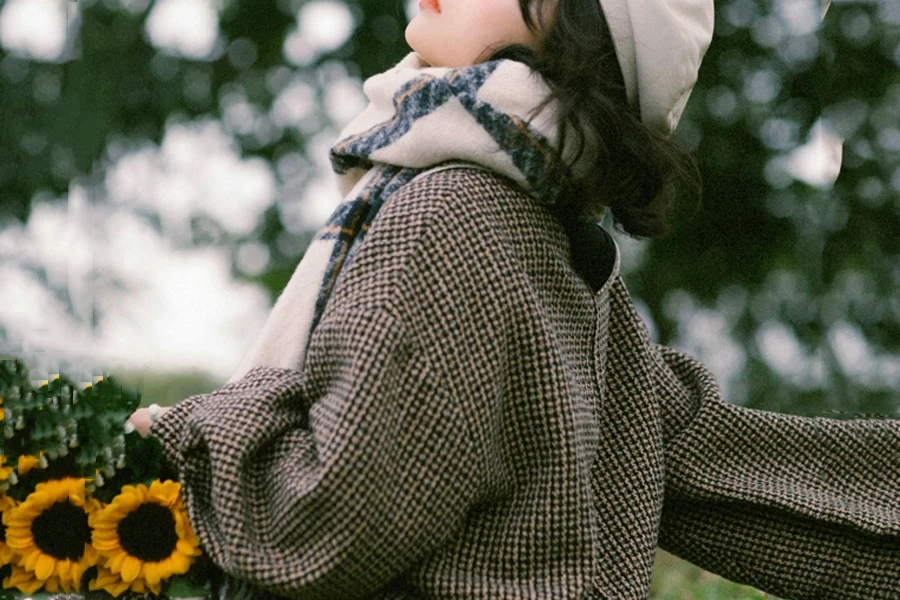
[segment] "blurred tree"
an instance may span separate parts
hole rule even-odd
[[[900,5],[894,0],[836,2],[822,26],[819,0],[723,0],[717,3],[717,32],[678,136],[701,158],[706,201],[697,215],[681,221],[671,237],[641,246],[627,262],[626,277],[662,343],[686,347],[716,368],[731,401],[780,411],[838,416],[840,412],[895,413],[900,373],[899,231],[900,175]],[[393,65],[408,51],[403,37],[407,14],[399,0],[277,0],[271,3],[224,0],[216,6],[218,34],[208,52],[176,51],[155,39],[148,24],[155,9],[172,0],[89,0],[81,2],[66,52],[54,59],[38,58],[8,47],[0,59],[0,216],[24,222],[35,204],[65,193],[73,181],[88,181],[100,198],[114,140],[148,140],[159,145],[169,123],[220,119],[245,157],[262,157],[278,176],[278,196],[252,234],[212,236],[235,251],[248,242],[260,242],[270,254],[263,272],[235,274],[262,283],[274,297],[286,283],[309,234],[287,217],[286,207],[305,194],[323,168],[321,137],[331,135],[353,105],[345,80],[360,80]],[[802,157],[823,133],[843,139],[843,171],[835,183],[806,173]],[[337,18],[349,14],[352,35],[336,44],[309,41],[323,32],[322,15]],[[196,218],[192,244],[209,243],[209,222]],[[311,111],[298,108],[306,93],[315,101]]]
[[[718,306],[745,357],[743,370],[734,378],[731,399],[762,408],[834,416],[839,412],[896,413],[900,339],[897,282],[898,227],[900,124],[900,6],[895,2],[837,2],[820,28],[816,21],[817,3],[787,0],[764,2],[733,0],[718,5],[717,31],[681,132],[702,160],[706,206],[671,237],[651,245],[634,284],[635,293],[646,301],[665,341],[681,338],[686,322],[677,320],[673,290],[686,290],[699,306]],[[845,140],[841,175],[833,186],[821,180],[811,185],[792,173],[802,146],[821,117],[825,128]]]

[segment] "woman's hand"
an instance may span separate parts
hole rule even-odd
[[[141,436],[146,437],[149,433],[150,428],[154,421],[151,417],[150,409],[146,408],[141,408],[133,413],[126,422],[126,424],[131,423],[135,430],[139,432]],[[157,407],[157,416],[161,416],[165,412],[169,410],[169,407]]]

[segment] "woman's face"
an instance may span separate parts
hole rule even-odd
[[[406,30],[406,40],[415,52],[431,66],[452,68],[472,65],[485,59],[494,51],[511,44],[522,44],[537,50],[538,42],[528,28],[522,16],[518,0],[419,0],[419,13],[411,21]]]

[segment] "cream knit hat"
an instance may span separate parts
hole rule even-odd
[[[714,0],[599,0],[609,27],[625,82],[627,97],[630,104],[639,106],[642,121],[650,128],[666,135],[674,131],[696,81],[701,61],[711,41],[714,22]]]

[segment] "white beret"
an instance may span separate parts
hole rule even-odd
[[[642,122],[650,128],[665,135],[671,134],[677,125],[696,81],[702,59],[711,42],[714,24],[714,0],[599,0],[608,24],[624,79],[629,103],[639,107]]]

